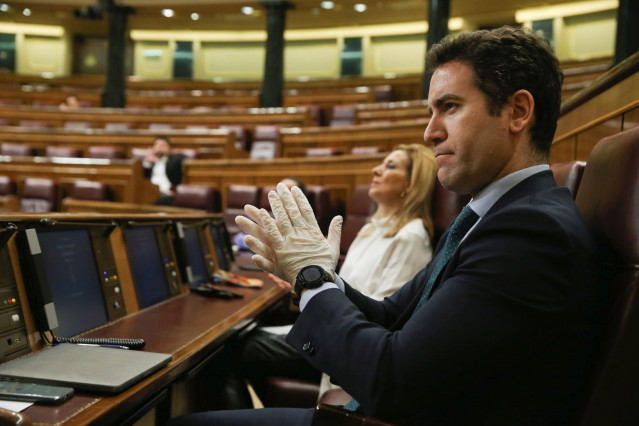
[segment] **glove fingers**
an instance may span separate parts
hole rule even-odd
[[[269,272],[273,274],[276,274],[275,267],[274,263],[270,261],[259,255],[256,254],[252,256],[252,259],[256,265],[265,271]]]
[[[267,244],[271,244],[270,238],[269,236],[260,225],[254,222],[243,216],[236,216],[235,221],[236,223],[245,234],[251,235]]]
[[[300,212],[298,205],[293,196],[291,192],[286,185],[281,183],[277,185],[277,192],[279,196],[291,222],[294,228],[304,227],[306,223]]]
[[[260,213],[260,218],[264,227],[264,231],[268,234],[272,246],[276,249],[280,248],[281,249],[284,245],[284,239],[283,235],[286,235],[285,231],[280,232],[280,230],[274,220],[273,220],[265,209],[261,209],[259,215]],[[274,211],[276,210],[272,203],[271,205]],[[290,223],[287,224],[290,230]],[[280,205],[280,210],[284,211],[283,210]],[[272,194],[269,194],[270,199]],[[275,197],[278,197],[275,193]],[[281,227],[283,225],[280,223]]]
[[[313,227],[319,228],[315,215],[311,206],[303,192],[297,187],[293,187],[291,191],[292,194],[301,214],[301,215],[306,222]]]
[[[292,234],[294,231],[292,224],[279,196],[275,191],[270,191],[268,195],[270,205],[282,235],[285,236]]]
[[[274,254],[272,250],[268,246],[258,239],[249,235],[244,236],[244,241],[249,249],[255,253],[267,259],[274,260]]]
[[[262,224],[261,220],[259,216],[259,209],[252,205],[248,204],[244,206],[244,208],[246,215],[259,225],[262,226]]]
[[[335,216],[332,220],[329,226],[328,236],[327,237],[327,241],[329,245],[335,252],[339,253],[343,219],[341,216]]]

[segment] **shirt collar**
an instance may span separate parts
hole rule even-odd
[[[472,209],[480,218],[484,216],[497,201],[507,192],[520,182],[533,175],[542,171],[549,170],[549,164],[541,164],[522,169],[503,177],[487,186],[478,193],[468,204]]]

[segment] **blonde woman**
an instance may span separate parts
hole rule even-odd
[[[436,177],[436,162],[431,149],[421,144],[400,145],[384,159],[383,163],[373,168],[373,177],[368,195],[377,203],[378,207],[370,222],[364,226],[350,246],[339,274],[342,278],[362,293],[379,300],[391,294],[409,280],[430,261],[432,255],[431,238],[433,227],[430,211],[433,190]]]
[[[368,195],[376,202],[378,207],[370,222],[362,228],[350,246],[343,264],[339,272],[340,276],[353,287],[369,297],[380,300],[394,292],[407,282],[431,260],[432,255],[431,238],[433,230],[431,213],[432,196],[437,170],[434,154],[431,149],[421,144],[400,145],[384,159],[383,163],[372,169],[373,176]],[[326,391],[337,386],[331,384],[328,375],[322,374],[320,396]]]

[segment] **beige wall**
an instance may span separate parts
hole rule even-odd
[[[196,50],[194,46],[194,66],[194,79],[202,79],[225,78],[244,80],[258,80],[262,78],[264,65],[265,51],[263,42],[236,42],[228,41],[216,42],[202,41],[199,45],[199,54],[195,56]]]
[[[605,56],[613,56],[615,47],[616,25],[616,11],[612,10],[593,14],[564,18],[565,27],[564,34],[564,46],[565,50],[561,52],[564,59],[579,60]]]
[[[306,41],[294,40],[286,42],[284,57],[284,71],[286,79],[290,79],[302,77],[321,78],[336,78],[340,76],[340,60],[341,40],[333,39],[315,40]]]
[[[171,79],[173,74],[173,59],[174,43],[167,41],[137,41],[134,46],[134,75],[154,79]]]
[[[32,74],[50,76],[66,75],[70,73],[71,67],[72,41],[70,35],[66,33],[62,27],[54,26],[31,25],[0,23],[0,33],[16,34],[16,73],[23,74]]]
[[[422,72],[427,26],[427,22],[411,22],[402,24],[289,31],[285,32],[285,78],[339,78],[341,63],[340,55],[345,37],[361,37],[363,54],[362,72],[366,77],[392,73],[401,74]],[[134,43],[134,75],[154,79],[171,79],[172,75],[174,45],[177,40],[192,41],[194,57],[194,79],[227,79],[258,80],[262,78],[265,58],[264,42],[266,35],[264,31],[231,32],[213,31],[130,31]],[[530,27],[533,20],[553,18],[557,57],[561,60],[574,60],[613,55],[616,26],[616,2],[608,0],[583,2],[579,7],[570,4],[522,11],[517,20]],[[17,60],[17,72],[25,74],[66,75],[71,73],[72,37],[61,27],[0,23],[0,32],[16,34]],[[452,18],[451,30],[472,29],[472,25],[458,18]]]
[[[366,56],[371,56],[371,60],[366,64],[365,75],[381,75],[387,73],[407,74],[423,72],[424,66],[424,57],[426,50],[426,34],[413,34],[408,35],[381,37],[375,37],[371,38],[371,44],[369,50],[363,54]]]

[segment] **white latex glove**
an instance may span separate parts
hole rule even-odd
[[[301,190],[294,186],[291,192],[284,184],[278,184],[276,194],[273,190],[269,194],[269,200],[276,221],[264,209],[260,210],[250,205],[245,206],[246,213],[253,221],[241,216],[236,217],[236,223],[247,234],[245,241],[248,247],[254,252],[253,261],[261,268],[276,275],[290,283],[294,283],[300,270],[307,265],[319,265],[334,279],[339,252],[342,220],[341,216],[334,217],[329,228],[328,238],[324,238],[320,230],[311,207]]]

